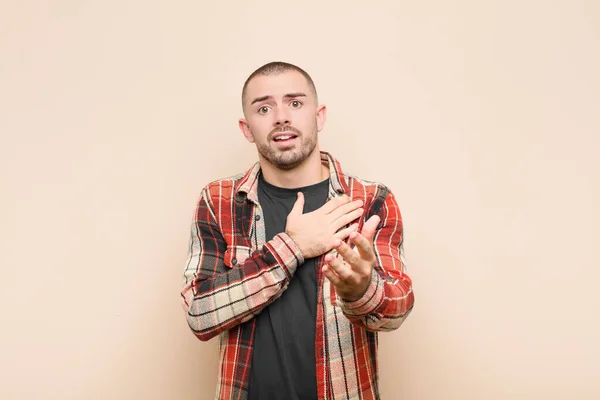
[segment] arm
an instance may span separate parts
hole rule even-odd
[[[297,246],[286,233],[280,233],[246,259],[244,263],[231,268],[224,265],[224,255],[227,245],[221,233],[210,204],[208,191],[204,190],[200,199],[192,226],[190,246],[186,267],[184,272],[185,282],[181,292],[183,309],[186,313],[188,325],[199,339],[205,341],[250,319],[275,300],[284,292],[297,267],[305,261]]]
[[[401,257],[401,248],[403,237],[403,230],[401,214],[394,195],[385,188],[375,201],[370,214],[379,216],[380,222],[375,232],[373,247],[376,260],[366,292],[356,301],[345,301],[337,295],[337,303],[351,322],[373,331],[390,331],[398,328],[410,312],[414,303],[414,298],[411,279],[405,272]]]

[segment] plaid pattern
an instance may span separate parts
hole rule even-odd
[[[209,183],[202,191],[192,225],[189,252],[184,274],[184,285],[181,292],[182,303],[190,328],[199,339],[205,341],[219,335],[220,361],[216,400],[246,400],[255,323],[254,316],[280,296],[286,289],[296,270],[304,261],[298,247],[286,233],[280,233],[267,243],[263,216],[257,193],[259,166],[257,162],[252,169],[243,174]],[[401,214],[393,194],[383,184],[365,181],[343,173],[339,163],[329,153],[321,152],[322,162],[330,168],[329,199],[344,193],[355,199],[363,199],[365,211],[359,221],[359,230],[369,217],[376,214],[381,218],[374,241],[377,261],[368,290],[362,298],[353,302],[346,302],[336,296],[334,288],[321,272],[323,256],[318,258],[318,296],[316,330],[317,389],[319,399],[380,399],[378,388],[377,332],[397,329],[412,309],[414,301],[411,279],[405,272],[401,257],[401,247],[403,235]]]

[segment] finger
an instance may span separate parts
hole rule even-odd
[[[333,227],[337,230],[346,225],[357,219],[364,213],[364,209],[360,208],[357,209],[340,217],[333,222]]]
[[[363,201],[359,199],[360,200],[354,200],[354,201],[343,204],[338,207],[330,212],[329,214],[332,220],[338,219],[340,217],[350,212],[363,206]]]
[[[304,197],[302,192],[298,192],[297,195],[297,199],[292,208],[289,214],[292,215],[301,215],[303,214],[304,204]]]
[[[349,237],[349,236],[352,232],[356,232],[358,228],[358,223],[354,223],[348,227],[340,230],[334,234],[334,238],[337,239],[343,240]]]
[[[380,217],[376,215],[372,215],[364,224],[361,233],[366,239],[368,241],[373,242],[375,235],[376,230],[378,225],[380,221]]]
[[[361,258],[360,254],[356,252],[347,244],[342,241],[335,241],[333,246],[337,251],[340,256],[353,268],[356,269],[361,267]]]
[[[354,243],[359,254],[361,259],[366,260],[370,262],[375,262],[375,256],[373,246],[373,242],[368,240],[367,238],[358,232],[353,232],[348,236],[352,243]]]
[[[337,274],[326,264],[322,267],[322,271],[324,275],[334,286],[338,286],[341,284],[341,280]]]
[[[340,205],[345,204],[350,202],[350,197],[346,195],[343,195],[335,197],[334,198],[326,202],[321,208],[321,210],[327,214],[328,214],[340,206]]]
[[[351,266],[346,263],[344,263],[340,257],[335,257],[330,254],[325,257],[325,261],[331,269],[335,272],[342,282],[350,279],[353,273]]]

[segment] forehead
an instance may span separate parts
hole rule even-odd
[[[299,72],[293,70],[280,73],[268,75],[260,75],[253,78],[249,81],[246,90],[246,97],[245,101],[251,101],[255,98],[265,96],[271,96],[279,98],[289,93],[295,93],[300,92],[305,93],[307,97],[314,97],[313,90],[305,77]]]

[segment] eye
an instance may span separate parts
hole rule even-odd
[[[302,107],[303,103],[298,100],[294,100],[290,102],[290,105],[294,108],[298,108]]]
[[[262,106],[258,109],[258,113],[261,114],[266,114],[270,109],[270,107],[266,106]]]

